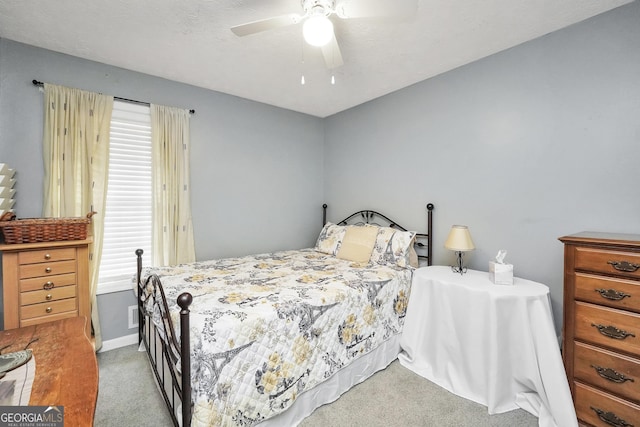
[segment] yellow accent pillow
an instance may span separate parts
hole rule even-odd
[[[351,226],[347,226],[340,248],[336,256],[339,258],[360,263],[368,263],[375,244],[378,231],[377,227]]]

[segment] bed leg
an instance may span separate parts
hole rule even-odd
[[[135,253],[137,257],[137,291],[138,319],[138,344],[142,343],[143,335],[143,311],[141,295],[142,295],[141,270],[142,272],[142,256],[144,251],[141,249],[136,249]]]
[[[190,337],[189,306],[191,305],[193,298],[191,294],[185,292],[179,295],[177,302],[181,309],[180,314],[181,330],[180,328],[181,366],[182,396],[182,427],[189,427],[191,422],[191,393],[190,348]]]
[[[432,213],[433,215],[434,204],[428,203],[426,207],[428,211],[428,217],[427,221],[428,221],[427,227],[428,233],[428,241],[427,239],[428,247],[427,251],[428,261],[428,266],[431,266],[433,264],[433,260],[432,256],[433,252],[433,238],[432,234],[433,234],[432,230],[433,224]]]

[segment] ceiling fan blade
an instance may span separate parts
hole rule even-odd
[[[359,18],[398,17],[411,16],[417,12],[418,4],[418,0],[401,0],[397,1],[387,0],[343,0],[338,3],[335,8],[335,12],[339,17],[344,19]]]
[[[334,34],[330,42],[321,47],[326,66],[330,69],[336,68],[341,66],[344,64],[343,60],[337,40]]]
[[[257,33],[277,28],[299,23],[302,18],[299,14],[289,14],[285,15],[269,18],[235,26],[230,29],[235,34],[240,37]]]

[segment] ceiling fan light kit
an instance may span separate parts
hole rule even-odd
[[[334,36],[334,31],[333,24],[328,17],[334,12],[335,2],[332,0],[302,0],[302,6],[305,12],[306,19],[303,24],[303,36],[306,42],[312,46],[321,47],[329,43]]]
[[[325,45],[330,42],[334,34],[333,24],[325,15],[317,15],[307,18],[303,25],[303,35],[306,42],[310,45],[320,47]]]

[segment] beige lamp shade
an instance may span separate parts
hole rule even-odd
[[[467,226],[459,225],[453,225],[445,243],[445,248],[450,250],[457,251],[470,251],[475,249],[475,247],[470,234]]]

